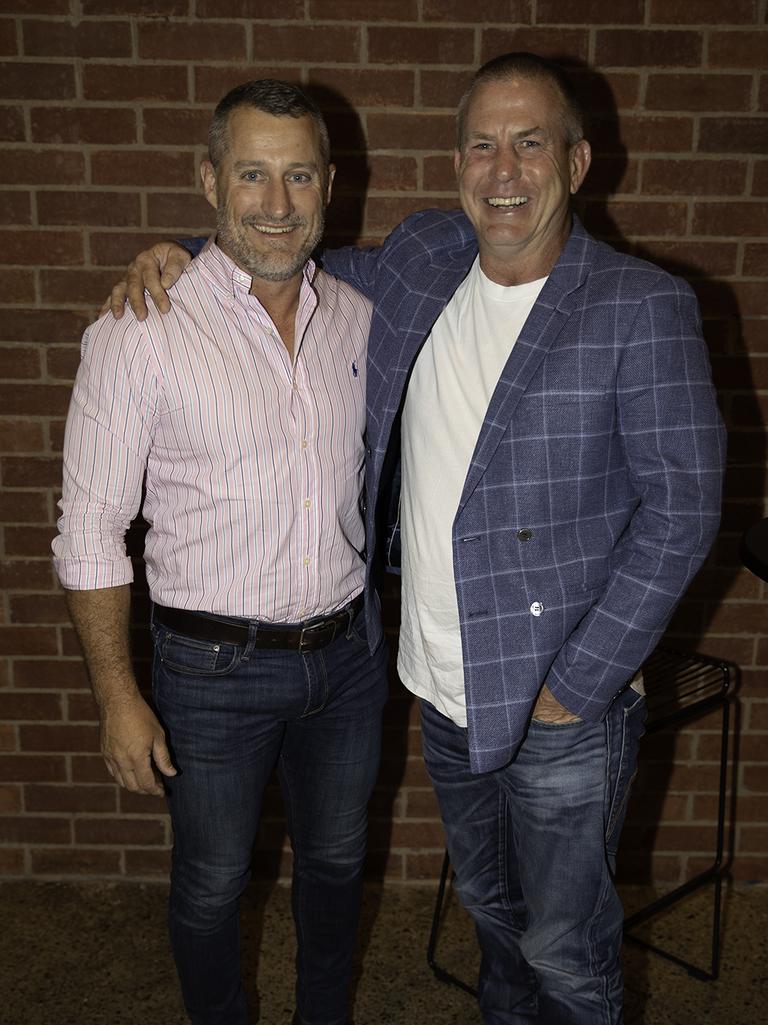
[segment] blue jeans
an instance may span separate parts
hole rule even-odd
[[[169,911],[171,941],[186,1008],[193,1025],[246,1025],[249,1019],[240,968],[239,899],[250,878],[251,857],[265,786],[277,764],[294,858],[292,904],[297,936],[297,1010],[307,1025],[342,1025],[348,1021],[349,987],[360,907],[368,804],[379,766],[382,709],[387,693],[386,651],[383,642],[371,656],[367,644],[364,613],[359,613],[349,628],[323,649],[305,653],[252,648],[257,625],[251,624],[248,645],[214,644],[178,635],[154,623],[153,696],[166,731],[178,776],[164,780],[174,833]]]
[[[422,702],[422,726],[425,760],[440,803],[459,898],[474,919],[482,957],[477,997],[485,1025],[618,1025],[622,1019],[622,981],[619,960],[624,914],[613,883],[616,852],[645,718],[645,698],[629,688],[615,699],[604,722],[552,725],[533,721],[514,759],[501,770],[477,775],[470,774],[466,730],[457,726],[426,702]]]

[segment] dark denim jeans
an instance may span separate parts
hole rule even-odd
[[[294,857],[292,903],[297,935],[297,1009],[308,1025],[341,1025],[348,1021],[349,986],[360,906],[368,803],[377,774],[380,753],[381,713],[387,691],[385,645],[369,654],[363,613],[326,648],[306,653],[253,649],[254,623],[248,646],[215,645],[175,634],[155,623],[154,698],[179,774],[165,782],[174,835],[169,914],[171,940],[187,1012],[193,1025],[245,1025],[249,1020],[240,967],[239,897],[249,881],[251,857],[265,786],[273,768],[277,765]]]
[[[622,1019],[622,981],[619,960],[624,915],[613,881],[616,852],[645,717],[645,699],[630,688],[617,697],[603,723],[554,725],[533,722],[513,762],[498,771],[474,776],[469,771],[467,733],[423,701],[422,724],[425,759],[439,800],[459,898],[473,917],[482,954],[478,998],[485,1025],[618,1025]]]

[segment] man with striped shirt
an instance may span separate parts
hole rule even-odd
[[[363,609],[364,537],[360,500],[364,454],[366,340],[372,307],[359,293],[316,268],[309,256],[321,238],[333,177],[327,131],[320,112],[298,89],[264,79],[235,88],[216,108],[201,173],[206,196],[217,211],[217,231],[174,290],[170,316],[102,318],[86,334],[67,425],[62,512],[54,548],[56,565],[85,654],[101,716],[102,750],[111,776],[130,791],[166,795],[175,831],[169,917],[171,939],[187,1010],[193,1025],[247,1025],[248,1011],[240,976],[238,899],[246,885],[264,789],[273,767],[278,767],[294,857],[293,906],[298,938],[296,1024],[343,1025],[348,1021],[348,990],[359,911],[367,806],[378,768],[381,711],[386,695],[385,649],[380,636],[370,652]],[[140,695],[131,665],[128,640],[130,565],[123,534],[142,504],[149,531],[144,556],[153,607],[153,710]]]

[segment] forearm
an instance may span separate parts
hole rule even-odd
[[[130,589],[128,585],[93,590],[67,590],[66,595],[69,612],[82,646],[96,701],[102,710],[106,704],[137,698],[138,691],[130,659],[129,629],[130,615]]]

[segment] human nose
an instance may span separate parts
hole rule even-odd
[[[292,202],[287,184],[282,178],[269,180],[263,198],[263,212],[273,220],[283,220],[292,212]]]
[[[493,165],[493,173],[496,180],[503,182],[514,179],[520,176],[520,161],[517,154],[513,148],[508,150],[499,150]]]

